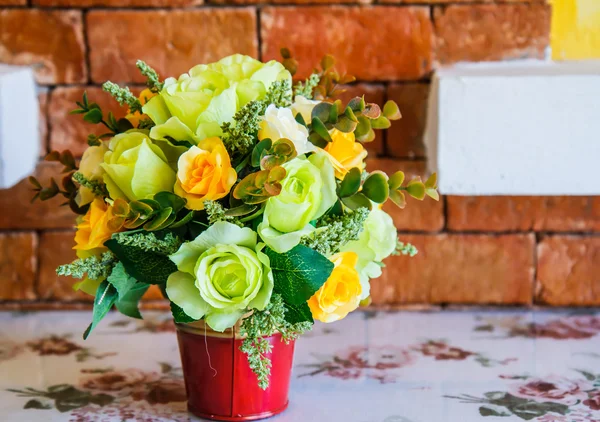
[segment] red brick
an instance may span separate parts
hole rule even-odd
[[[317,6],[308,8],[292,7],[266,7],[261,14],[262,50],[264,59],[278,59],[280,47],[288,47],[300,63],[298,77],[307,77],[323,56],[328,53],[334,55],[338,61],[339,67],[360,80],[379,80],[420,79],[431,70],[433,35],[428,7],[379,7],[375,6],[363,7]]]
[[[437,38],[436,58],[441,64],[463,61],[480,61],[501,60],[523,58],[543,58],[549,42],[550,20],[550,6],[538,2],[538,4],[525,4],[455,5],[435,9],[434,22]]]
[[[106,127],[100,124],[95,125],[85,122],[81,115],[72,115],[68,113],[77,107],[74,101],[81,101],[84,92],[87,92],[89,101],[97,102],[107,117],[109,111],[113,113],[116,118],[124,117],[127,112],[127,107],[121,107],[107,92],[106,94],[100,87],[58,87],[52,92],[49,110],[49,119],[51,131],[50,138],[50,149],[62,151],[68,149],[77,156],[81,156],[87,147],[87,136],[92,133],[99,135],[107,132]],[[139,89],[132,89],[133,93],[138,94]]]
[[[378,104],[378,105],[383,106],[385,99],[385,88],[381,85],[366,84],[361,83],[354,85],[347,86],[340,88],[346,90],[337,97],[337,98],[341,99],[345,107],[352,98],[365,95],[365,101]],[[376,135],[375,139],[371,142],[364,144],[371,157],[375,157],[383,155],[385,152],[382,130],[375,130]]]
[[[61,265],[70,263],[77,258],[74,250],[72,249],[74,245],[74,231],[52,231],[42,233],[40,237],[39,260],[38,292],[40,299],[47,300],[54,300],[69,301],[76,300],[93,301],[93,296],[88,295],[83,292],[73,290],[72,285],[81,280],[68,277],[56,275],[56,268]]]
[[[61,205],[66,200],[61,196],[48,201],[38,201],[31,203],[33,193],[30,183],[26,179],[9,189],[3,191],[0,197],[0,229],[30,229],[63,228],[73,227],[75,220],[75,216],[69,208]],[[50,177],[54,176],[59,184],[62,177],[60,173],[62,167],[54,163],[42,162],[37,166],[36,175],[42,184],[47,187]]]
[[[544,239],[538,246],[537,251],[538,255],[537,272],[536,301],[538,303],[560,306],[600,306],[600,237],[566,236],[552,236]]]
[[[371,291],[374,304],[436,303],[471,304],[530,304],[533,296],[533,284],[535,240],[533,235],[504,235],[498,236],[476,235],[458,235],[440,234],[434,235],[400,234],[400,240],[411,243],[420,251],[415,257],[393,256],[385,261],[386,267],[381,278],[371,282]]]
[[[216,4],[230,4],[234,5],[249,4],[300,4],[306,5],[317,4],[337,4],[335,5],[344,4],[370,4],[374,2],[374,0],[207,0],[208,2]]]
[[[588,231],[600,232],[600,196],[590,197],[566,196],[551,197],[546,196],[536,197],[509,196],[475,197],[447,196],[448,229],[455,231],[573,231],[581,232]]]
[[[91,70],[93,81],[100,83],[108,80],[130,82],[144,82],[135,65],[137,59],[142,59],[155,68],[161,76],[178,76],[197,64],[215,61],[225,56],[236,53],[257,56],[257,39],[255,10],[248,8],[235,9],[223,8],[215,8],[199,10],[146,11],[93,11],[88,14],[87,19]]]
[[[36,298],[35,291],[35,287],[37,242],[38,240],[36,234],[32,232],[25,232],[21,233],[0,233],[0,281],[0,300],[31,300]]]
[[[423,136],[426,122],[427,112],[427,104],[429,92],[429,84],[418,83],[412,84],[399,84],[391,85],[388,89],[388,99],[393,100],[397,103],[402,114],[402,119],[393,123],[387,134],[387,151],[390,156],[400,158],[416,158],[425,156],[425,148],[423,142]]]
[[[389,201],[385,203],[383,209],[391,215],[397,228],[401,231],[437,232],[443,229],[444,225],[444,221],[443,198],[437,201],[427,197],[422,202],[407,196],[407,206],[403,209],[398,208],[393,202]],[[381,170],[390,175],[401,169],[404,172],[408,181],[417,175],[426,180],[426,167],[425,162],[419,161],[401,161],[389,159],[370,159],[366,162],[368,171]]]
[[[500,2],[496,0],[378,0],[382,3],[399,3],[422,4],[439,4],[462,3],[489,3]],[[547,0],[502,0],[502,3],[547,3]]]
[[[33,0],[34,5],[46,7],[77,7],[81,8],[94,7],[182,7],[200,5],[204,2],[201,0]]]
[[[0,0],[0,6],[26,6],[27,4],[27,0]]]
[[[87,71],[85,63],[85,50],[82,26],[82,16],[80,11],[55,11],[27,9],[0,10],[0,62],[18,65],[31,65],[35,70],[37,81],[43,84],[66,83],[77,83],[84,82],[87,78]]]

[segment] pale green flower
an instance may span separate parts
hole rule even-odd
[[[151,130],[152,139],[164,139],[168,137],[181,141],[196,143],[206,138],[222,134],[221,125],[226,122],[233,122],[233,116],[242,107],[250,101],[263,99],[272,83],[278,80],[291,79],[290,73],[277,60],[264,63],[247,56],[238,54],[226,57],[215,63],[195,66],[177,79],[173,78],[166,79],[162,91],[143,106],[143,111],[157,124]]]
[[[316,229],[309,223],[322,216],[337,201],[334,170],[325,154],[319,151],[308,158],[301,156],[284,164],[286,175],[282,182],[282,190],[280,194],[267,200],[262,222],[258,228],[258,232],[263,240],[270,248],[279,253],[287,252],[300,242],[301,237]]]
[[[166,141],[152,141],[148,136],[147,131],[133,130],[114,136],[109,143],[109,150],[104,155],[104,163],[99,164],[105,172],[103,178],[112,199],[122,198],[132,200],[150,198],[155,194],[162,191],[172,191],[176,180],[176,174],[175,170],[178,157],[185,151],[186,147],[177,147]]]
[[[273,277],[268,256],[262,252],[265,244],[257,243],[257,233],[248,228],[244,228],[222,221],[214,224],[192,241],[183,244],[170,258],[177,266],[179,271],[174,273],[168,278],[166,290],[170,300],[183,309],[186,314],[195,319],[205,318],[207,324],[215,331],[222,331],[232,326],[250,309],[264,310],[270,300],[273,288]]]
[[[396,247],[397,241],[397,230],[391,217],[385,212],[375,205],[365,221],[363,230],[360,234],[358,239],[347,243],[341,250],[344,252],[355,252],[359,258],[357,266],[363,288],[361,300],[368,297],[370,289],[369,280],[381,276],[382,261],[393,253]]]

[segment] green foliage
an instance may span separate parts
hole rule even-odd
[[[334,266],[325,256],[304,245],[298,245],[284,254],[279,254],[266,247],[265,252],[269,258],[274,280],[274,293],[280,294],[288,310],[285,320],[291,323],[308,322],[312,323],[313,321],[307,302],[329,277]]]
[[[272,83],[266,95],[264,102],[268,105],[273,104],[279,108],[285,107],[289,107],[292,103],[292,95],[291,82],[287,79],[279,80]]]
[[[114,267],[111,273],[108,277],[107,280],[117,291],[119,298],[124,296],[134,287],[137,282],[137,280],[129,275],[126,271],[122,263],[118,262]]]
[[[240,222],[238,216],[232,216],[227,214],[228,210],[223,207],[219,202],[210,200],[204,202],[205,211],[207,212],[209,225],[212,225],[217,222],[221,221],[225,221],[239,226],[244,228],[244,224]],[[250,212],[256,208],[254,207],[250,208]]]
[[[243,156],[247,154],[255,144],[260,122],[266,110],[266,103],[262,101],[251,101],[242,107],[233,117],[235,123],[232,124],[228,122],[224,123],[221,127],[223,132],[222,139],[225,146],[228,152],[231,157],[238,156]]]
[[[439,200],[439,195],[437,191],[437,177],[436,173],[432,174],[424,184],[419,176],[414,178],[404,186],[405,176],[403,172],[399,171],[390,177],[388,181],[389,191],[389,197],[395,204],[401,208],[404,208],[406,204],[405,192],[414,198],[422,201],[427,196],[435,200]]]
[[[404,243],[398,240],[397,239],[397,243],[395,251],[394,250],[393,255],[403,255],[413,257],[418,254],[418,249],[413,245],[409,243]]]
[[[193,211],[189,211],[178,221],[179,212],[185,207],[185,200],[170,192],[160,192],[154,195],[154,199],[144,199],[132,201],[128,203],[122,199],[118,199],[114,201],[113,206],[114,221],[112,223],[116,227],[124,227],[128,229],[135,229],[141,227],[147,231],[159,231],[164,229],[181,227],[192,219],[194,214]]]
[[[121,88],[116,84],[110,81],[106,81],[102,86],[102,89],[110,94],[122,106],[125,104],[127,104],[131,112],[137,112],[142,113],[142,106],[138,98],[130,91],[128,87]],[[99,123],[102,119],[102,113],[101,113],[98,121],[92,123]]]
[[[292,76],[294,76],[297,71],[298,66],[298,62],[293,58],[289,49],[284,47],[280,49],[280,53],[282,57],[281,63],[282,63],[285,68],[289,71]]]
[[[76,103],[79,108],[72,110],[69,114],[82,114],[84,121],[94,124],[100,123],[111,131],[94,138],[88,138],[88,142],[95,144],[99,138],[110,137],[116,134],[121,133],[133,128],[132,124],[125,117],[117,120],[111,112],[108,113],[107,120],[104,119],[104,115],[99,105],[94,102],[90,103],[87,96],[87,92],[84,92],[82,101],[77,101]],[[107,82],[117,88],[116,89],[120,90],[120,88],[114,84]]]
[[[123,296],[118,298],[115,304],[116,308],[123,314],[132,318],[143,319],[139,311],[139,302],[148,289],[149,285],[142,283],[137,283]]]
[[[96,256],[92,256],[82,259],[78,259],[69,264],[59,266],[56,271],[57,275],[64,276],[69,276],[81,279],[86,277],[93,280],[97,280],[108,277],[117,261],[114,254],[110,252],[104,252],[100,258]]]
[[[271,344],[264,337],[272,336],[278,332],[281,333],[282,341],[289,342],[296,339],[305,332],[311,329],[312,325],[310,322],[303,322],[292,324],[286,320],[286,307],[281,296],[277,294],[273,294],[271,301],[263,311],[259,311],[255,310],[250,316],[242,321],[241,329],[241,333],[245,338],[240,348],[241,351],[247,354],[249,365],[252,370],[257,376],[260,388],[264,390],[268,388],[271,364],[271,362],[268,356],[271,352]]]
[[[266,138],[259,142],[253,149],[251,157],[251,165],[254,167],[259,167],[266,170],[270,170],[277,166],[280,166],[296,157],[297,153],[293,142],[288,139],[283,138],[274,142],[270,139]]]
[[[386,174],[379,171],[375,171],[368,176],[364,182],[362,188],[362,193],[368,198],[372,201],[381,204],[385,202],[388,198],[389,194],[388,178]]]
[[[75,172],[72,177],[73,180],[82,186],[87,188],[91,190],[94,195],[99,196],[108,196],[108,192],[104,183],[98,181],[92,180],[87,179],[81,172]]]
[[[162,90],[164,84],[160,81],[158,73],[151,67],[142,60],[138,60],[136,63],[136,67],[139,69],[141,74],[146,77],[147,80],[146,83],[149,89],[153,92],[158,92]]]
[[[339,185],[337,192],[338,196],[341,198],[352,196],[358,192],[361,186],[361,172],[359,168],[353,167],[345,176],[341,183]]]
[[[250,205],[260,204],[266,201],[271,197],[279,195],[282,188],[281,181],[285,178],[286,172],[284,168],[280,166],[276,166],[268,170],[262,170],[248,175],[238,183],[233,192],[233,197]]]
[[[138,247],[143,250],[168,255],[175,253],[181,245],[182,241],[170,232],[165,234],[161,240],[154,232],[126,232],[114,233],[112,237],[121,245]]]
[[[176,323],[188,323],[196,321],[196,320],[188,316],[179,306],[172,302],[170,302],[170,306],[172,314]]]
[[[177,270],[176,266],[166,255],[159,253],[145,250],[140,247],[126,245],[122,245],[116,239],[111,239],[104,243],[116,256],[123,265],[127,273],[139,281],[148,284],[162,284],[166,283],[168,276]]]
[[[318,85],[321,79],[320,75],[317,73],[312,73],[308,79],[303,83],[299,81],[294,88],[294,96],[302,96],[308,99],[313,99],[313,91]]]
[[[94,302],[92,318],[92,322],[88,327],[84,333],[83,338],[87,339],[91,332],[107,314],[115,303],[118,297],[117,289],[105,279],[99,286],[97,290]]]
[[[330,256],[340,251],[344,245],[353,240],[357,240],[364,226],[364,222],[367,218],[369,214],[369,209],[362,207],[355,211],[341,215],[327,215],[321,218],[317,223],[317,230],[310,234],[303,237],[300,243],[312,249],[325,256]]]

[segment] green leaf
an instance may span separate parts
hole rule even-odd
[[[388,180],[386,175],[384,173],[376,171],[369,175],[363,184],[362,193],[366,196],[372,201],[380,204],[385,202],[388,198],[389,194]]]
[[[347,173],[340,185],[338,192],[338,197],[346,197],[351,196],[358,192],[361,184],[361,172],[359,168],[354,167]]]
[[[140,199],[139,201],[150,206],[151,207],[155,210],[159,210],[162,208],[161,204],[157,201],[150,199]]]
[[[163,228],[163,224],[172,216],[172,222],[177,217],[172,213],[173,211],[172,207],[168,207],[163,209],[154,216],[152,217],[151,221],[149,221],[144,225],[144,229],[148,231],[154,231],[159,230]]]
[[[182,219],[174,223],[169,226],[170,229],[174,229],[183,226],[192,220],[194,216],[194,211],[191,211],[185,215]]]
[[[102,111],[98,108],[92,108],[83,115],[83,119],[87,122],[94,124],[100,123],[103,119],[103,115]]]
[[[368,134],[371,129],[371,120],[364,116],[360,115],[359,115],[357,119],[358,119],[358,123],[356,128],[355,131],[355,135],[358,139],[359,138]]]
[[[160,204],[161,208],[166,208],[171,207],[174,211],[176,213],[183,209],[186,204],[186,200],[178,196],[173,193],[167,191],[163,191],[158,193],[154,195],[154,200]]]
[[[125,295],[120,295],[119,298],[115,304],[116,308],[123,314],[132,318],[143,319],[139,311],[139,302],[150,286],[144,283],[136,283],[136,285],[129,289]]]
[[[378,118],[371,121],[371,125],[373,129],[387,129],[391,126],[391,122],[384,116],[379,116]]]
[[[254,148],[252,152],[251,159],[251,165],[254,167],[260,167],[260,163],[263,155],[263,152],[271,149],[272,145],[272,140],[268,138],[265,138],[257,144]]]
[[[370,200],[363,194],[359,192],[349,197],[342,198],[342,202],[349,208],[353,210],[363,207],[368,208],[370,211],[372,208],[372,204]]]
[[[127,273],[139,281],[148,284],[162,284],[166,283],[168,276],[177,270],[176,265],[166,256],[155,252],[147,251],[137,247],[118,244],[117,240],[111,239],[103,244],[112,251],[123,264]]]
[[[389,178],[388,183],[389,187],[391,190],[395,190],[402,186],[403,183],[405,179],[405,175],[402,171],[398,171],[395,173]]]
[[[117,299],[118,295],[116,288],[105,279],[99,286],[96,292],[93,309],[92,322],[85,331],[83,337],[85,341],[91,332],[106,315],[110,310]]]
[[[285,315],[285,320],[291,324],[295,324],[303,322],[307,322],[314,323],[313,317],[307,302],[299,305],[294,305],[289,303],[285,303],[286,310]]]
[[[322,138],[328,142],[332,142],[332,139],[330,135],[328,130],[322,120],[321,120],[317,117],[313,117],[311,127],[314,132],[315,132]]]
[[[480,415],[485,417],[486,416],[495,416],[500,417],[511,416],[513,415],[509,412],[508,412],[501,408],[492,408],[490,405],[480,406],[479,411]]]
[[[371,128],[367,133],[363,135],[356,138],[358,142],[365,143],[372,142],[375,138],[376,137],[375,133]]]
[[[361,112],[365,109],[365,105],[364,96],[362,97],[356,97],[350,100],[348,104],[348,106],[352,111],[357,112]]]
[[[395,190],[391,190],[389,193],[389,197],[398,207],[402,209],[405,208],[406,204],[406,199],[404,193],[400,191]]]
[[[423,200],[425,196],[425,186],[421,180],[417,179],[413,179],[407,184],[406,189],[409,195],[416,199],[421,200]]]
[[[31,399],[24,405],[24,409],[36,409],[45,410],[50,409],[53,407],[49,404],[45,404],[36,399]]]
[[[117,121],[117,128],[119,133],[123,133],[129,130],[134,128],[132,124],[129,120],[125,118],[122,118]]]
[[[129,275],[126,271],[124,266],[122,262],[116,264],[111,273],[108,277],[107,280],[110,284],[114,286],[117,291],[119,299],[123,298],[134,286],[137,282],[137,280]]]
[[[311,120],[313,120],[313,122],[315,118],[318,118],[321,122],[325,122],[328,121],[331,112],[332,104],[330,103],[325,102],[321,102],[314,107],[311,114]]]
[[[345,116],[342,116],[337,123],[335,123],[334,127],[340,131],[345,133],[349,133],[353,132],[356,128],[358,123]]]
[[[188,316],[179,306],[172,302],[170,304],[172,314],[176,323],[188,323],[196,321],[196,320]]]
[[[265,253],[269,257],[274,279],[274,292],[280,294],[287,305],[298,311],[294,314],[289,318],[300,318],[296,322],[313,320],[307,318],[306,303],[325,282],[329,277],[334,267],[333,263],[319,253],[308,247],[302,245],[298,245],[284,254],[278,254],[269,248],[265,248]]]
[[[401,118],[402,117],[398,106],[394,101],[390,100],[388,100],[385,104],[383,108],[383,115],[390,120],[397,120]]]
[[[139,201],[133,201],[129,203],[129,205],[131,210],[141,215],[142,216],[148,216],[154,212],[153,208],[149,205]]]

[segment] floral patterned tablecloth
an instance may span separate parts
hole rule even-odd
[[[462,422],[479,421],[600,422],[600,314],[590,313],[505,311],[501,312],[447,312],[430,313],[408,312],[391,313],[373,312],[357,313],[334,325],[319,324],[297,343],[289,411],[271,420],[275,422]],[[110,314],[87,342],[80,339],[89,319],[89,312],[0,313],[0,421],[74,421],[196,421],[186,413],[185,394],[174,327],[167,313],[146,313],[143,321],[131,320],[117,314]]]

